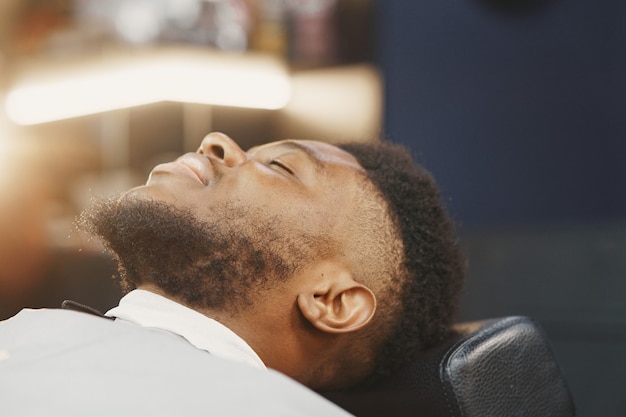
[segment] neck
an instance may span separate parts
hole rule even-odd
[[[225,325],[247,342],[269,369],[274,369],[292,378],[305,385],[313,388],[317,385],[313,370],[319,368],[319,364],[322,360],[322,354],[326,345],[312,335],[312,330],[306,328],[304,320],[295,309],[289,314],[276,314],[272,313],[285,310],[270,309],[265,306],[254,306],[236,314],[221,311],[209,310],[199,311]]]
[[[268,368],[274,369],[313,389],[325,388],[333,378],[335,371],[332,366],[333,346],[338,346],[337,337],[318,331],[305,320],[295,306],[253,305],[235,312],[191,306],[183,300],[171,296],[155,285],[147,283],[137,288],[156,293],[195,310],[221,323],[242,338],[256,353]]]

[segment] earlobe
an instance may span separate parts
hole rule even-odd
[[[339,334],[357,331],[366,325],[372,318],[376,309],[376,299],[373,293],[368,287],[351,280],[349,283],[333,282],[323,291],[299,294],[297,298],[297,304],[302,314],[314,327],[327,333]]]

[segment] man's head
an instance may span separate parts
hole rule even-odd
[[[235,142],[221,133],[208,134],[197,153],[184,155],[175,162],[159,165],[153,170],[146,185],[134,189],[114,201],[103,203],[84,213],[83,219],[94,234],[99,235],[118,258],[125,286],[152,289],[219,320],[243,337],[269,366],[279,370],[312,387],[323,388],[346,386],[397,364],[385,356],[425,347],[424,337],[439,341],[450,323],[461,278],[449,224],[429,175],[413,169],[408,156],[396,148],[356,146],[343,149],[316,141],[281,141],[242,151]],[[431,223],[416,226],[402,216],[415,215],[418,223],[425,220]],[[368,161],[380,151],[397,156],[389,157]],[[386,187],[400,186],[399,194],[389,196]],[[405,155],[402,166],[397,165],[399,155]],[[422,315],[430,322],[422,325]]]
[[[453,224],[440,200],[440,196],[434,180],[425,169],[415,164],[405,148],[389,143],[349,144],[339,146],[354,155],[366,172],[368,180],[385,203],[394,224],[394,234],[389,240],[400,239],[402,250],[399,264],[384,262],[393,280],[387,288],[388,293],[379,296],[379,304],[391,306],[380,312],[379,319],[387,318],[390,332],[377,347],[375,368],[370,377],[370,381],[385,376],[415,358],[418,353],[443,341],[449,334],[450,326],[456,315],[466,271],[465,259],[459,248]],[[369,330],[376,332],[376,325]]]

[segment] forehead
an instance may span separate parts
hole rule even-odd
[[[359,172],[364,173],[365,171],[354,156],[348,152],[336,146],[324,142],[309,140],[295,140],[290,139],[273,142],[252,148],[247,152],[251,155],[272,151],[279,152],[294,149],[300,151],[308,156],[315,162],[322,166],[335,165],[351,169]]]

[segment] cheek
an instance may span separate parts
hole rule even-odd
[[[289,217],[294,227],[310,235],[323,236],[327,236],[330,238],[339,234],[343,234],[343,230],[347,222],[345,216],[345,212],[341,205],[336,205],[331,202],[311,202],[301,206],[294,205],[285,209],[285,215]]]

